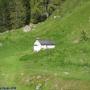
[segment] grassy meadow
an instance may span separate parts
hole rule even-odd
[[[90,90],[90,9],[89,11],[90,5],[90,1],[81,0],[77,2],[77,0],[72,0],[70,4],[71,5],[68,5],[70,1],[71,0],[67,0],[65,4],[62,7],[62,11],[57,10],[47,21],[37,24],[31,31],[27,33],[23,32],[22,28],[15,31],[15,30],[3,33],[0,34],[0,87],[7,86],[16,86],[18,90]],[[38,53],[33,52],[33,45],[37,37],[41,38],[42,39],[49,39],[55,41],[56,44],[56,48],[52,50],[41,51]],[[59,16],[55,18],[54,17],[54,16]],[[39,88],[39,89],[36,88],[40,87]]]

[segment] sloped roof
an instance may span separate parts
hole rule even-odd
[[[52,41],[48,40],[37,40],[39,41],[41,45],[54,45],[56,44]]]

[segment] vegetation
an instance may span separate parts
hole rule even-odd
[[[36,0],[18,0],[20,1],[14,0],[1,0],[0,5],[0,32],[5,32],[3,31],[14,29],[19,28],[23,26],[28,25],[30,22],[35,23],[36,23],[46,20],[48,16],[50,16],[52,13],[56,8],[56,7],[60,5],[60,0],[50,0],[52,1],[48,0],[38,0],[40,1]]]
[[[90,15],[90,9],[89,11],[90,5],[90,0],[85,1],[86,0],[67,0],[63,3],[62,7],[58,7],[58,8],[46,21],[36,25],[37,26],[31,29],[33,30],[27,33],[23,32],[22,27],[21,29],[13,30],[9,32],[5,32],[1,34],[0,35],[0,87],[5,86],[16,86],[18,90],[37,90],[38,87],[42,90],[90,90],[90,29],[90,19],[89,21]],[[52,50],[45,51],[41,51],[38,53],[34,53],[33,50],[33,44],[37,37],[38,37],[42,39],[50,39],[56,42],[56,48]]]

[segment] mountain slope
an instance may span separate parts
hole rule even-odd
[[[85,2],[85,0],[81,0],[83,3],[72,9],[68,7],[68,10],[73,11],[69,13],[64,14],[67,10],[63,13],[63,17],[59,16],[62,15],[58,12],[50,17],[51,18],[44,22],[37,25],[36,26],[31,32],[27,33],[22,32],[22,29],[20,30],[10,32],[1,34],[0,39],[1,44],[0,49],[0,68],[1,66],[0,73],[0,86],[6,85],[7,86],[12,86],[12,85],[16,86],[20,90],[35,90],[35,87],[39,84],[41,84],[41,89],[44,90],[54,90],[67,89],[74,90],[72,89],[79,90],[89,90],[90,88],[89,83],[90,85],[90,45],[89,47],[90,41],[90,29],[89,31],[90,25],[90,9],[89,11],[90,6],[90,2]],[[38,37],[42,39],[50,39],[56,42],[56,47],[54,50],[42,51],[38,53],[34,53],[33,50],[33,44],[35,40]],[[54,16],[58,16],[55,19]],[[65,8],[67,4],[68,5],[66,2]],[[74,4],[73,0],[72,3]]]

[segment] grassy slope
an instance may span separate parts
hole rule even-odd
[[[75,1],[77,0],[73,0],[69,7],[68,3],[69,2],[69,0],[63,5],[62,13],[63,17],[59,17],[55,19],[54,19],[52,15],[51,18],[45,22],[37,25],[35,29],[31,32],[30,33],[26,33],[22,32],[22,30],[13,31],[9,33],[4,33],[0,35],[0,41],[3,45],[4,46],[0,47],[0,86],[13,86],[13,85],[17,86],[18,90],[35,90],[35,86],[39,83],[43,84],[42,85],[42,90],[60,90],[62,87],[64,90],[68,89],[69,90],[89,90],[90,88],[89,83],[90,85],[90,52],[90,48],[89,43],[90,45],[90,40],[85,41],[81,41],[81,33],[83,29],[87,34],[87,38],[88,37],[90,36],[90,29],[89,31],[90,25],[90,19],[89,21],[90,12],[89,7],[90,9],[90,2],[86,2],[85,0],[81,0],[82,4],[75,5]],[[32,52],[32,47],[34,42],[37,37],[39,37],[45,39],[49,39],[47,38],[54,40],[56,43],[56,48],[55,50],[47,51],[40,51],[42,52],[36,54]],[[57,12],[57,15],[59,15],[59,12]],[[42,76],[38,78],[38,76]],[[77,5],[74,7],[72,6]],[[65,8],[68,7],[68,9]],[[68,12],[65,11],[69,10],[68,11]],[[63,13],[67,12],[66,13],[66,14]]]

